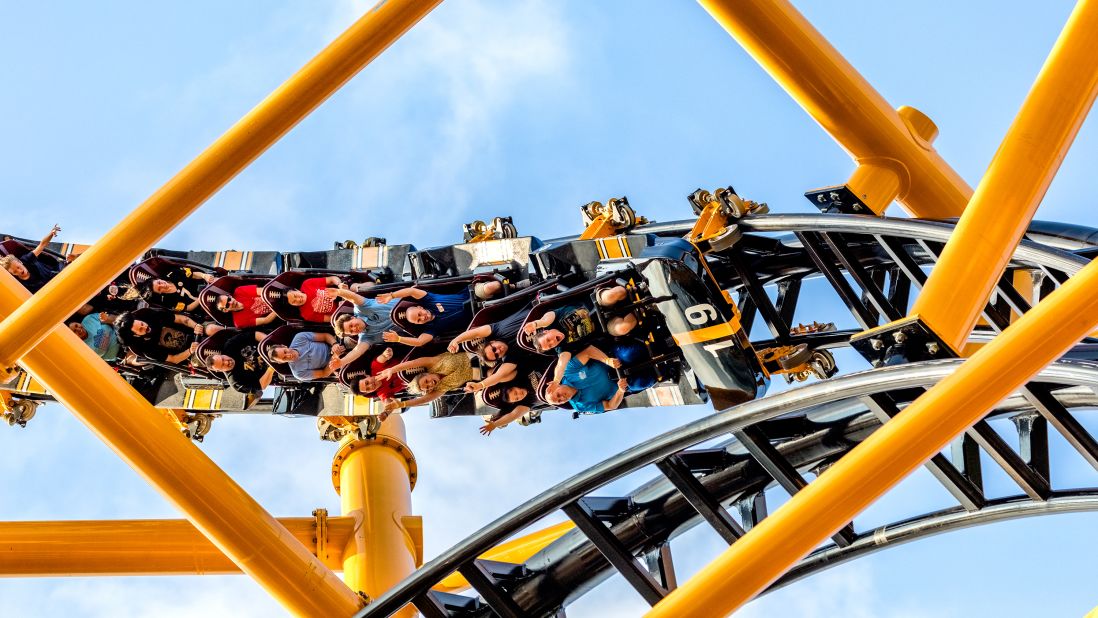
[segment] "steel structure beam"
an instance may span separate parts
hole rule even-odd
[[[943,218],[960,216],[973,192],[956,171],[951,168],[930,145],[938,130],[928,118],[913,108],[894,109],[787,0],[698,0],[712,17],[853,157],[859,166],[848,185],[857,196],[877,214],[881,214],[891,201],[898,198],[907,211],[918,217]]]
[[[187,520],[116,520],[112,521],[46,521],[0,522],[0,577],[182,575],[240,574],[241,570]],[[328,518],[325,529],[325,544],[332,549],[326,556],[317,556],[331,569],[341,569],[342,551],[355,526],[352,518]],[[316,518],[303,517],[278,519],[298,542],[308,547],[318,546]]]
[[[220,550],[293,613],[308,615],[349,615],[361,607],[361,600],[330,570],[173,425],[75,335],[65,327],[54,330],[21,360],[26,369],[84,424],[190,520]],[[7,271],[0,273],[0,316],[7,315],[29,299],[30,295]]]
[[[1098,2],[1081,0],[1074,10],[982,180],[911,311],[957,352],[961,349],[999,281],[1015,247],[1025,232],[1036,210],[1098,94],[1098,63],[1093,61],[1098,54]]]
[[[65,269],[34,297],[0,323],[0,368],[11,367],[49,332],[99,291],[117,274],[134,262],[140,255],[190,214],[337,90],[438,4],[442,0],[382,0],[220,137],[210,146]]]

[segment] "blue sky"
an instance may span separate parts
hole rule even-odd
[[[658,221],[688,217],[687,193],[729,184],[777,212],[809,212],[804,190],[845,181],[853,166],[848,156],[692,1],[449,0],[159,244],[178,248],[321,249],[335,240],[378,236],[423,247],[458,241],[462,222],[510,214],[522,232],[551,237],[580,231],[579,204],[626,194],[640,213]],[[64,226],[63,240],[88,241],[100,236],[366,9],[369,3],[352,1],[29,3],[0,0],[0,130],[0,203],[3,232],[40,237],[54,221]],[[796,5],[894,105],[914,105],[935,120],[942,132],[935,145],[971,184],[976,185],[1071,9],[1071,1],[890,3],[865,0],[796,1]],[[1097,515],[1076,515],[1000,524],[909,545],[829,571],[744,608],[744,616],[1080,616],[1097,604],[1091,556],[1098,550]],[[427,553],[431,556],[548,486],[626,447],[706,413],[701,407],[620,412],[574,422],[559,414],[534,429],[508,428],[486,439],[476,434],[476,420],[427,421],[422,410],[408,414],[409,435],[422,471],[413,504],[425,518]],[[53,405],[25,430],[1,430],[0,518],[11,520],[176,517],[175,511],[64,410]],[[249,579],[241,577],[0,580],[5,616],[271,616],[282,611]],[[221,418],[202,448],[274,514],[304,516],[317,506],[339,511],[327,474],[333,447],[318,440],[310,419]],[[1098,227],[1090,201],[1098,138],[1092,121],[1085,126],[1037,216]],[[921,471],[870,510],[861,528],[950,504],[944,493]],[[640,600],[618,580],[572,606],[569,616],[634,616],[643,610]],[[677,556],[681,578],[717,552],[716,537],[701,529],[687,536]],[[1095,474],[1073,453],[1054,450],[1056,477],[1094,486]]]

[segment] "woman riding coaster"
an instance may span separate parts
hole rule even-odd
[[[447,294],[430,292],[416,287],[410,287],[377,296],[378,302],[387,304],[395,300],[407,299],[413,303],[397,316],[398,320],[410,322],[420,333],[414,337],[401,337],[395,332],[386,332],[383,339],[388,342],[401,343],[411,346],[421,346],[436,340],[447,340],[464,331],[474,316],[470,296],[465,291]],[[485,300],[503,291],[503,285],[497,280],[474,283],[474,294],[478,299]]]
[[[578,304],[566,304],[548,311],[539,318],[528,322],[523,327],[523,331],[531,340],[536,349],[545,352],[561,347],[568,349],[578,346],[588,338],[599,331],[596,319],[588,307]],[[628,291],[623,285],[616,285],[597,290],[596,297],[598,304],[603,307],[610,307],[628,298]],[[608,334],[619,337],[628,334],[638,323],[637,317],[632,313],[610,319],[606,326]]]
[[[34,249],[17,257],[13,255],[0,257],[0,266],[6,270],[20,282],[30,293],[34,294],[60,272],[59,268],[54,268],[38,258],[61,229],[56,223]]]
[[[157,277],[140,282],[138,286],[144,300],[150,304],[177,312],[195,312],[200,308],[200,290],[215,279],[214,275],[184,266],[172,264]]]
[[[233,290],[232,295],[220,294],[216,300],[215,307],[218,311],[231,314],[234,326],[242,329],[268,325],[275,321],[278,317],[260,293],[259,285],[251,284],[238,286]]]
[[[397,364],[393,348],[387,347],[383,352],[370,362],[370,373],[354,381],[351,385],[352,392],[360,396],[389,400],[404,390],[405,386],[400,377],[394,374],[385,380],[380,376],[383,371]]]
[[[354,348],[342,355],[333,357],[331,361],[333,369],[345,366],[357,359],[374,345],[384,342],[384,334],[393,330],[391,314],[397,302],[391,300],[387,303],[380,302],[376,299],[364,297],[350,290],[348,286],[341,283],[334,292],[337,296],[350,302],[353,306],[353,314],[339,314],[333,321],[333,327],[338,337],[357,336],[357,343]]]
[[[305,279],[301,284],[300,289],[291,289],[286,292],[285,298],[288,304],[298,308],[302,319],[311,322],[328,322],[339,303],[340,296],[337,287],[343,283],[339,276],[325,276]],[[373,287],[373,282],[352,285],[349,291],[358,292]]]
[[[427,370],[414,376],[408,385],[408,391],[420,396],[408,401],[388,400],[385,404],[385,411],[378,417],[383,421],[393,412],[399,412],[404,409],[432,402],[448,392],[461,389],[464,384],[475,379],[475,373],[471,365],[468,355],[445,352],[438,355],[406,361],[381,371],[377,376],[386,381],[401,371],[422,368]]]
[[[290,346],[282,345],[273,346],[267,354],[272,362],[288,364],[292,375],[300,381],[308,381],[326,378],[334,372],[329,364],[331,359],[333,345],[337,344],[335,337],[327,333],[304,331],[296,334],[291,341]]]

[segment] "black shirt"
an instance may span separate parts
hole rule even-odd
[[[33,252],[29,252],[17,258],[25,265],[29,275],[28,279],[20,281],[25,288],[34,293],[46,285],[59,271],[50,267],[42,261]]]
[[[151,304],[175,311],[182,311],[198,297],[205,284],[203,280],[195,279],[190,276],[192,272],[189,268],[184,268],[173,266],[164,271],[159,278],[175,285],[178,291],[170,294],[163,294],[152,292],[152,284],[149,280],[147,291],[144,295],[145,300]]]
[[[529,312],[531,305],[526,305],[517,312],[491,325],[491,333],[489,339],[505,341],[509,346],[517,346],[517,336]]]
[[[167,357],[187,350],[194,341],[194,334],[193,329],[175,323],[175,313],[158,309],[149,309],[136,314],[135,319],[146,322],[150,329],[147,337],[137,337],[130,332],[125,339],[128,347],[139,355],[158,361],[166,361]]]
[[[241,393],[258,395],[262,393],[260,380],[269,367],[260,355],[254,332],[242,332],[231,337],[226,341],[222,351],[225,355],[232,357],[235,362],[233,369],[227,375],[228,381],[231,387]]]

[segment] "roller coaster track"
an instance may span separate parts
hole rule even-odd
[[[430,562],[358,614],[360,618],[387,616],[411,602],[426,616],[561,616],[562,608],[613,574],[620,573],[647,602],[655,603],[666,594],[674,573],[668,542],[699,523],[706,522],[728,544],[766,515],[764,490],[773,483],[794,492],[805,484],[804,471],[820,472],[879,427],[882,419],[958,368],[959,360],[942,360],[869,370],[815,383],[741,405],[672,430],[621,453],[549,489],[501,517]],[[1049,484],[1047,427],[1026,397],[1014,395],[988,415],[988,419],[1009,419],[1017,429],[1020,450],[999,461],[1011,478],[1019,479],[1020,494],[992,497],[984,494],[976,444],[987,444],[989,434],[970,433],[956,445],[952,458],[939,454],[926,465],[958,500],[960,506],[869,530],[858,530],[856,522],[836,535],[834,542],[807,557],[774,586],[780,586],[825,568],[897,544],[948,531],[1020,517],[1098,509],[1098,488],[1054,488]],[[1098,362],[1060,361],[1041,371],[1028,388],[1049,394],[1041,401],[1059,417],[1075,420],[1069,410],[1098,406]],[[575,521],[577,528],[519,566],[477,560],[477,556],[516,533],[559,510]],[[601,487],[650,466],[659,469],[660,476],[623,496],[594,497]],[[476,597],[432,592],[431,588],[455,571],[461,572],[480,595]],[[1098,452],[1091,438],[1085,455],[1094,466]],[[742,517],[734,519],[724,506],[734,504]],[[733,438],[715,447],[705,443],[729,436]]]
[[[442,554],[360,613],[361,617],[385,616],[412,602],[425,616],[561,616],[564,607],[612,575],[619,574],[651,605],[659,601],[675,584],[669,541],[704,521],[728,544],[766,516],[766,488],[775,485],[792,494],[806,485],[805,472],[820,473],[935,382],[952,372],[960,361],[950,360],[882,368],[843,376],[737,406],[649,440],[551,488]],[[1098,445],[1070,410],[1098,405],[1098,363],[1062,360],[1048,368],[956,442],[950,457],[939,453],[926,466],[958,502],[958,506],[865,531],[852,524],[835,535],[833,544],[813,552],[773,586],[781,586],[817,571],[893,545],[952,530],[1026,516],[1098,509],[1098,488],[1052,488],[1049,472],[1048,425],[1052,425],[1094,469],[1098,469]],[[815,347],[843,346],[854,330],[798,336],[788,330],[799,299],[799,283],[803,278],[824,276],[862,329],[907,312],[911,288],[920,288],[952,229],[951,223],[836,215],[776,215],[747,218],[739,224],[747,238],[773,236],[770,247],[757,239],[709,256],[712,267],[724,267],[729,290],[737,293],[746,323],[760,315],[778,344],[810,339]],[[1040,299],[1087,263],[1092,243],[1088,230],[1060,231],[1038,224],[1016,250],[1009,271],[1026,271],[1033,277],[1033,302]],[[558,510],[574,521],[577,528],[519,566],[478,560],[476,556]],[[984,313],[986,325],[973,333],[972,341],[986,340],[1031,306],[1007,275]],[[1020,489],[1017,495],[989,496],[984,493],[979,453],[982,448]],[[652,465],[660,476],[623,496],[594,496],[600,488]],[[455,570],[465,576],[479,596],[462,596],[430,590]],[[689,221],[644,226],[635,232],[679,237],[689,229]],[[1008,419],[1016,429],[1018,449],[1014,449],[987,421]],[[1094,344],[1083,342],[1067,358],[1098,359]],[[713,447],[710,441],[730,436],[730,440]],[[730,516],[727,505],[734,506],[740,517]]]

